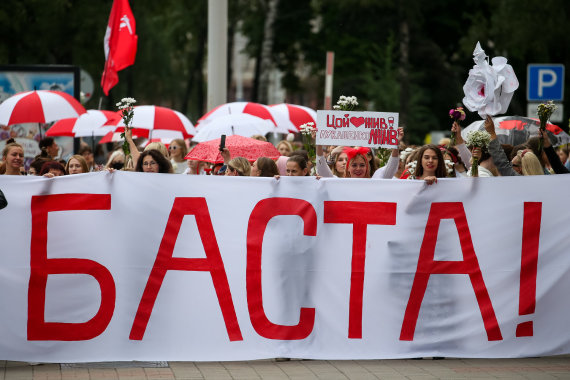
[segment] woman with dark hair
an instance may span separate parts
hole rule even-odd
[[[136,166],[135,171],[139,172],[156,173],[173,173],[172,165],[168,159],[160,152],[157,150],[151,149],[147,150],[140,154]]]
[[[303,156],[299,155],[291,155],[288,159],[286,165],[286,176],[309,176],[309,169],[307,164],[307,160]]]
[[[40,140],[38,144],[41,151],[46,153],[50,158],[54,159],[58,155],[59,151],[59,147],[55,141],[53,137],[45,137],[41,140]]]
[[[65,169],[63,165],[57,161],[49,161],[44,163],[42,167],[40,172],[40,176],[44,176],[48,178],[52,178],[56,176],[64,176],[65,174]]]
[[[425,180],[428,185],[430,185],[437,182],[437,178],[443,178],[447,177],[447,173],[442,152],[440,150],[436,145],[430,144],[421,147],[418,152],[418,157],[416,163],[415,174],[407,179],[414,179]]]
[[[267,157],[259,157],[253,164],[251,170],[251,176],[266,177],[273,177],[280,174],[279,173],[276,163],[271,159]]]

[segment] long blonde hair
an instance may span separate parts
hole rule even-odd
[[[530,150],[527,149],[523,150],[518,150],[517,155],[521,162],[521,167],[523,175],[544,175],[544,171],[540,162],[536,155]]]

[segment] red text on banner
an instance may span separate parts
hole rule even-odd
[[[48,225],[48,212],[83,210],[111,210],[111,194],[56,194],[52,195],[33,196],[31,202],[32,226],[31,238],[30,261],[31,270],[28,291],[28,340],[49,340],[66,341],[89,340],[98,336],[105,330],[112,318],[115,306],[116,292],[114,280],[108,269],[102,265],[92,260],[72,258],[47,258]],[[87,322],[75,323],[45,322],[45,304],[47,280],[50,274],[86,274],[92,276],[99,284],[101,292],[101,303],[96,315]]]
[[[324,210],[324,223],[344,223],[353,225],[353,238],[350,296],[349,305],[349,317],[348,338],[362,339],[362,326],[363,294],[365,267],[367,228],[368,225],[396,225],[396,216],[397,204],[386,202],[364,202],[342,201],[325,201]]]
[[[432,274],[468,274],[475,293],[489,341],[502,340],[502,336],[488,292],[484,282],[474,249],[464,209],[462,202],[440,202],[432,203],[419,255],[418,264],[406,310],[401,330],[400,340],[413,340],[416,325],[422,301],[428,284],[429,278]],[[463,255],[463,261],[435,261],[434,258],[440,222],[443,219],[454,219]]]
[[[251,213],[248,226],[247,239],[247,258],[246,281],[248,308],[252,325],[259,335],[269,339],[292,340],[304,339],[312,333],[315,317],[315,309],[303,307],[300,310],[300,316],[298,324],[291,326],[274,324],[267,317],[263,306],[262,283],[262,272],[261,268],[263,239],[267,225],[272,218],[279,215],[298,215],[303,219],[304,225],[303,233],[307,236],[315,236],[317,228],[315,211],[311,204],[304,200],[289,198],[267,198],[258,202]]]
[[[163,280],[168,270],[197,271],[206,271],[210,272],[230,341],[243,340],[236,314],[229,285],[205,198],[201,197],[191,197],[185,198],[177,197],[174,201],[156,259],[147,283],[136,314],[130,334],[130,340],[142,340]],[[185,215],[195,215],[197,226],[204,249],[207,258],[183,258],[173,257],[173,252],[182,222]]]

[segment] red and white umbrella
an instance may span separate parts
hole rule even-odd
[[[232,102],[230,103],[223,104],[213,109],[199,119],[197,125],[197,131],[209,125],[213,121],[220,117],[238,114],[245,114],[258,117],[259,118],[271,121],[275,129],[277,124],[269,107],[260,103],[248,102]]]
[[[131,127],[141,129],[153,130],[152,134],[154,137],[154,131],[159,130],[168,130],[181,132],[185,138],[190,137],[196,134],[196,130],[188,118],[180,112],[164,107],[148,105],[134,107],[134,115],[131,123]],[[119,127],[125,127],[122,118],[116,125]]]
[[[501,144],[509,144],[515,146],[525,143],[529,138],[539,136],[539,131],[540,123],[539,119],[516,116],[503,116],[494,118],[495,130],[498,138]],[[558,146],[570,143],[570,136],[559,127],[551,123],[547,123],[546,128],[547,133],[553,146]],[[462,138],[466,139],[468,134],[472,131],[479,130],[484,130],[484,120],[480,120],[472,123],[462,130]]]
[[[87,113],[83,114],[77,118],[71,118],[59,120],[50,127],[46,133],[46,136],[66,136],[75,137],[98,136],[102,136],[115,129],[115,127],[109,125],[111,124],[116,124],[119,120],[120,116],[115,112],[111,111],[91,110],[87,110]]]
[[[268,157],[272,159],[277,159],[280,155],[279,151],[271,143],[237,135],[231,135],[226,138],[225,145],[230,152],[232,157],[243,157],[247,159],[251,162],[255,161],[258,157]],[[209,141],[202,142],[197,145],[186,155],[185,159],[192,160],[203,161],[213,163],[223,163],[224,161],[220,154],[219,147],[221,138],[217,138]]]
[[[202,142],[218,138],[223,134],[228,136],[233,135],[238,135],[246,137],[250,137],[254,135],[264,135],[275,130],[275,126],[271,121],[247,114],[238,114],[240,113],[217,117],[201,128],[192,139],[194,142]]]
[[[85,108],[74,98],[70,95],[66,93],[58,91],[40,90],[18,93],[5,100],[0,106],[0,125],[9,125],[25,123],[46,123],[67,118],[77,118],[82,114],[86,113]]]
[[[316,125],[317,115],[316,111],[308,107],[298,105],[282,103],[282,104],[271,105],[269,106],[271,110],[278,127],[278,128],[287,130],[290,132],[298,133],[300,130],[300,126],[311,121]]]
[[[153,138],[145,141],[144,140],[142,144],[139,145],[145,147],[154,142],[159,142],[164,144],[166,148],[168,148],[170,144],[174,139],[175,138]]]
[[[124,140],[121,135],[124,131],[124,127],[113,127],[112,130],[105,133],[99,142],[101,144],[112,142],[119,142]],[[149,130],[143,129],[137,129],[133,128],[132,133],[133,139],[142,138],[149,138]],[[106,128],[105,126],[101,128]]]
[[[169,130],[152,130],[137,128],[133,128],[132,131],[134,139],[141,138],[150,138],[151,140],[162,141],[162,142],[167,141],[169,142],[175,139],[184,139],[184,135],[182,132]],[[124,127],[113,127],[113,129],[104,134],[103,138],[100,140],[99,144],[102,144],[110,142],[116,142],[123,141],[123,137],[120,137],[121,133],[124,132]],[[108,127],[102,127],[102,129],[106,129]]]

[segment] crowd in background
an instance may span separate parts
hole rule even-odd
[[[0,175],[32,175],[50,177],[85,173],[102,170],[126,170],[150,173],[163,173],[197,175],[256,176],[264,177],[297,176],[309,176],[339,178],[384,178],[425,180],[428,184],[435,184],[438,178],[462,178],[471,176],[471,167],[474,157],[478,165],[478,177],[530,175],[569,174],[570,164],[568,145],[554,150],[545,131],[542,136],[544,142],[539,144],[541,136],[532,137],[523,144],[516,146],[500,144],[496,136],[492,119],[487,117],[485,128],[491,137],[491,141],[486,148],[468,147],[461,135],[461,128],[457,123],[453,123],[451,130],[455,143],[451,145],[449,139],[445,139],[437,145],[407,146],[403,143],[403,130],[399,129],[401,142],[398,149],[392,149],[384,163],[376,150],[362,147],[316,146],[316,157],[310,157],[306,151],[284,140],[275,145],[281,156],[275,160],[262,156],[251,162],[242,157],[234,157],[227,147],[220,152],[225,162],[214,164],[185,159],[189,149],[186,141],[181,139],[171,141],[168,147],[160,142],[151,142],[141,152],[134,141],[130,132],[125,135],[132,154],[126,157],[121,146],[109,152],[105,165],[96,165],[92,148],[83,142],[78,152],[65,161],[58,159],[59,147],[53,138],[47,137],[39,142],[40,154],[34,158],[27,171],[24,166],[24,148],[12,139],[8,140],[2,152],[2,162],[0,166]],[[262,135],[253,137],[265,141]]]

